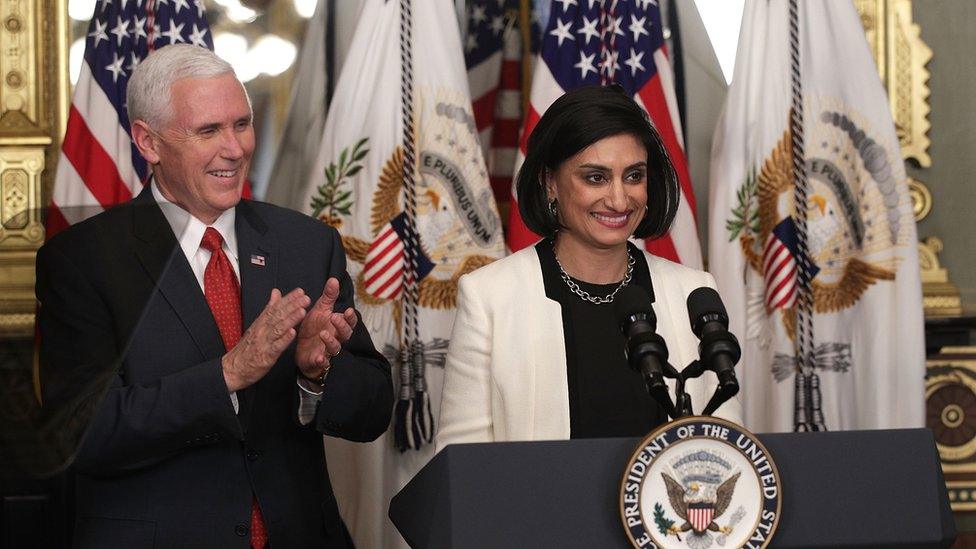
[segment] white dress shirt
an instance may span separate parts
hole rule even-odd
[[[227,209],[209,226],[193,216],[181,207],[167,200],[153,179],[150,184],[152,193],[173,231],[199,285],[201,291],[205,293],[204,275],[212,253],[200,245],[206,228],[212,227],[220,234],[223,240],[222,247],[232,266],[239,283],[240,279],[240,272],[235,224],[236,218],[236,208]],[[314,416],[315,408],[322,395],[303,390],[300,393],[299,420],[304,425],[309,423]],[[231,392],[230,397],[235,413],[239,412],[239,402],[236,392]]]

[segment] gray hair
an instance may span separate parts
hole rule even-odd
[[[222,76],[228,74],[235,75],[233,66],[208,49],[190,44],[174,44],[155,50],[140,63],[133,72],[127,84],[127,106],[129,121],[142,120],[154,127],[158,128],[167,123],[173,111],[171,103],[171,85],[182,78],[205,78]]]

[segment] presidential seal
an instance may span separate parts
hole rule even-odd
[[[779,474],[771,456],[756,436],[736,424],[715,417],[693,416],[674,421],[655,430],[640,442],[628,463],[621,482],[620,503],[621,518],[629,540],[637,548],[676,548],[707,549],[711,547],[759,548],[768,546],[777,527],[781,507]]]

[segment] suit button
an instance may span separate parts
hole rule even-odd
[[[243,537],[247,535],[249,531],[248,526],[240,522],[235,528],[235,533],[239,536]]]
[[[260,454],[252,449],[248,449],[246,453],[246,458],[250,461],[256,461]]]

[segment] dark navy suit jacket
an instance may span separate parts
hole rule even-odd
[[[89,422],[75,457],[77,516],[74,544],[78,547],[248,547],[252,492],[259,500],[273,549],[296,547],[343,547],[346,541],[325,464],[322,433],[355,441],[372,441],[387,429],[394,399],[389,364],[375,348],[361,322],[335,359],[313,423],[303,427],[297,420],[298,393],[293,344],[259,383],[239,392],[240,412],[235,414],[219,364],[225,351],[209,307],[172,230],[147,187],[136,199],[69,228],[53,238],[38,252],[36,293],[40,302],[41,384],[45,403],[76,422]],[[250,325],[266,305],[272,289],[302,288],[315,302],[330,275],[340,279],[341,291],[336,311],[353,305],[353,290],[338,232],[312,218],[267,204],[243,200],[237,207],[236,220],[244,328]]]

